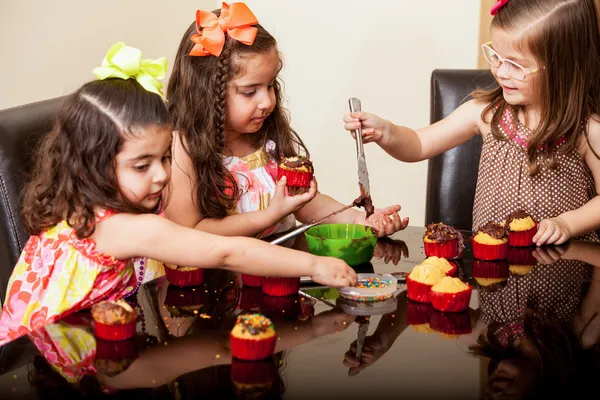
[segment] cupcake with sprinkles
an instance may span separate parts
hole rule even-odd
[[[458,231],[455,228],[442,223],[436,223],[434,224],[427,225],[423,239],[424,243],[424,251],[427,257],[435,256],[451,260],[462,257],[462,255],[464,248],[464,236]]]
[[[251,361],[261,360],[271,356],[274,351],[276,340],[276,334],[274,326],[270,319],[258,313],[253,314],[246,314],[238,316],[234,327],[230,334],[231,353],[234,358]]]
[[[509,232],[509,246],[518,247],[526,247],[533,246],[533,238],[537,231],[537,224],[529,214],[521,209],[510,214],[506,217],[504,226]]]
[[[306,156],[295,156],[293,157],[283,157],[281,161],[278,165],[277,180],[278,182],[284,175],[287,179],[287,186],[292,187],[310,187],[310,184],[313,178],[314,171],[313,164]]]
[[[442,269],[435,265],[426,264],[422,264],[413,268],[413,269],[406,279],[407,293],[408,298],[416,302],[429,303],[430,301],[430,294],[431,288],[447,275],[445,273]]]
[[[460,312],[468,309],[472,291],[472,287],[460,280],[461,279],[450,277],[445,277],[431,288],[430,296],[432,305],[435,310],[446,312]]]
[[[501,260],[506,259],[509,247],[508,242],[508,231],[502,226],[492,222],[489,222],[481,226],[480,226],[472,240],[473,256],[478,259],[485,260]]]

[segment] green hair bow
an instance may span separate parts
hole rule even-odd
[[[163,84],[159,81],[165,78],[168,66],[167,59],[163,57],[156,59],[146,59],[142,60],[142,55],[141,51],[135,48],[127,46],[122,42],[118,42],[110,47],[100,67],[94,68],[93,73],[99,80],[111,78],[117,78],[126,80],[132,78],[136,79],[138,83],[148,91],[159,95],[164,98],[162,91]]]

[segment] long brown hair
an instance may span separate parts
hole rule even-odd
[[[594,0],[511,0],[499,10],[492,21],[492,27],[517,34],[520,44],[528,47],[539,64],[539,71],[534,75],[536,96],[540,106],[540,123],[532,132],[527,150],[530,174],[535,175],[539,169],[536,159],[540,157],[540,162],[553,169],[557,168],[556,155],[552,148],[561,135],[567,140],[557,151],[564,153],[575,151],[578,147],[580,135],[583,126],[586,139],[588,135],[586,124],[588,118],[600,112],[600,38],[597,7]],[[498,127],[503,114],[511,106],[504,101],[502,88],[473,92],[475,99],[489,104],[483,112],[482,119],[491,112],[491,128],[493,136],[501,141],[505,139]],[[517,106],[516,111],[523,110],[524,106]]]
[[[267,54],[271,51],[277,51],[277,41],[261,26],[257,24],[258,32],[253,45],[246,45],[225,35],[225,43],[221,56],[188,56],[194,44],[190,39],[196,32],[196,24],[192,23],[182,37],[177,53],[167,91],[171,119],[181,138],[183,147],[192,161],[195,171],[195,196],[198,209],[205,217],[216,218],[226,217],[228,210],[235,208],[235,203],[241,194],[231,173],[224,167],[222,153],[225,142],[226,94],[228,83],[240,73],[241,67],[236,56],[244,54]],[[300,138],[291,127],[289,118],[282,105],[283,97],[282,84],[278,77],[274,83],[276,102],[274,110],[265,121],[260,131],[255,134],[254,138],[260,146],[270,140],[274,141],[278,152],[275,157],[296,155],[300,152],[308,153]],[[212,12],[220,16],[220,9]],[[279,55],[280,71],[282,63]]]
[[[162,97],[147,91],[135,80],[109,79],[89,82],[67,98],[57,115],[53,129],[44,139],[40,147],[32,179],[25,188],[23,200],[23,220],[28,233],[35,235],[65,219],[74,229],[79,237],[89,237],[95,230],[95,207],[107,208],[123,212],[139,213],[150,212],[127,201],[120,191],[115,169],[115,158],[121,150],[126,136],[136,134],[136,130],[151,125],[169,125],[168,111]]]

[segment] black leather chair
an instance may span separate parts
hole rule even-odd
[[[428,165],[428,172],[426,210],[425,223],[443,222],[462,230],[472,230],[472,213],[482,141],[480,135],[459,146],[429,160]],[[464,102],[470,99],[469,94],[479,88],[487,88],[492,86],[496,83],[489,70],[434,70],[431,77],[430,123],[434,123],[446,117]]]
[[[37,148],[42,137],[51,130],[53,121],[63,98],[57,98],[6,109],[0,111],[0,299],[4,302],[9,278],[29,235],[24,228],[22,219],[20,198],[23,187],[28,178],[32,168],[34,152]]]

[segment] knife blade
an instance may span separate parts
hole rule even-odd
[[[368,172],[366,161],[366,157],[364,151],[362,135],[362,129],[360,126],[355,132],[356,139],[357,153],[358,168],[359,186],[361,195],[370,196],[370,188]],[[361,111],[361,103],[359,99],[355,98],[350,98],[349,101],[350,112],[357,112]]]
[[[356,352],[356,357],[359,362],[361,361],[362,353],[365,340],[368,331],[369,325],[369,321],[368,317],[359,317],[355,320],[359,323],[358,334]]]

